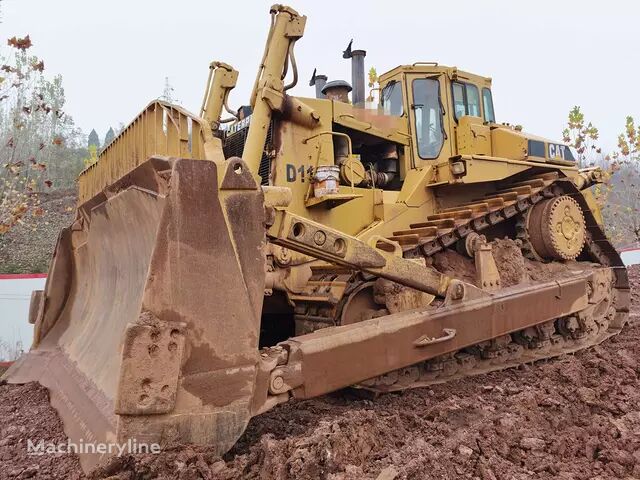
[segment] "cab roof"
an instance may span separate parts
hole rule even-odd
[[[390,80],[402,74],[445,74],[452,80],[470,81],[480,86],[490,87],[492,81],[490,77],[485,77],[460,70],[456,67],[451,67],[440,65],[436,62],[417,62],[411,65],[400,65],[391,70],[380,75],[379,82],[382,87]]]

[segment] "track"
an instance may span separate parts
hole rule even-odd
[[[390,239],[400,243],[406,258],[430,257],[452,246],[473,232],[481,233],[489,227],[511,220],[516,222],[516,234],[524,255],[536,261],[536,257],[525,230],[523,219],[528,210],[542,200],[565,195],[575,198],[583,211],[586,227],[586,240],[580,264],[589,269],[606,269],[611,272],[609,285],[604,286],[603,299],[596,309],[591,307],[570,318],[561,318],[442,357],[434,359],[371,379],[356,387],[374,392],[386,392],[431,385],[455,379],[513,367],[518,365],[577,351],[597,344],[620,331],[628,319],[629,303],[629,284],[626,271],[617,253],[594,218],[583,196],[569,180],[559,178],[556,172],[539,175],[525,181],[511,184],[504,189],[468,203],[444,210],[427,218],[427,222],[412,224],[408,230],[396,231]],[[296,298],[296,320],[300,333],[328,326],[358,321],[342,313],[364,285],[370,285],[372,279],[338,267],[321,266],[314,268],[306,293]],[[374,309],[373,301],[359,298],[359,307],[366,312]]]
[[[515,367],[524,363],[529,363],[570,353],[598,344],[621,331],[623,325],[616,324],[617,302],[615,289],[611,288],[612,284],[600,286],[608,290],[599,304],[579,312],[574,316],[556,319],[537,326],[476,345],[446,356],[436,358],[408,368],[392,372],[364,383],[357,387],[380,393],[433,385],[461,378]]]

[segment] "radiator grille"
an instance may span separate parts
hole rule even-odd
[[[226,159],[235,156],[241,158],[249,129],[250,122],[246,122],[252,117],[248,117],[247,119],[239,123],[238,128],[227,134],[224,141],[223,151]],[[261,185],[269,185],[269,176],[271,168],[271,163],[272,159],[271,155],[267,153],[273,151],[273,136],[274,122],[272,120],[269,126],[267,137],[261,159],[258,173],[261,178]]]

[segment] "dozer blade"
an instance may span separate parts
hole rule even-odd
[[[76,222],[60,234],[44,292],[33,296],[31,314],[36,333],[32,349],[7,371],[3,379],[11,383],[39,382],[50,390],[51,402],[62,418],[66,432],[73,443],[148,444],[174,441],[212,444],[221,453],[229,449],[244,430],[249,419],[259,357],[258,348],[259,327],[264,289],[264,196],[240,158],[223,163],[201,160],[151,158],[105,191],[79,207]],[[116,451],[80,455],[83,468],[88,470]]]

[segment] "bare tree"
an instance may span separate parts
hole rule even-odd
[[[14,361],[20,357],[24,352],[23,346],[21,341],[17,341],[13,344],[6,341],[0,339],[0,361]]]
[[[598,128],[593,125],[592,122],[587,122],[584,114],[579,106],[574,106],[569,113],[567,126],[563,132],[563,140],[567,143],[574,147],[578,154],[578,162],[580,167],[586,167],[596,165],[603,165],[607,159],[602,153],[602,149],[598,146],[599,134]]]
[[[39,192],[48,190],[54,183],[70,183],[82,166],[81,132],[74,126],[72,118],[63,111],[65,100],[61,77],[57,76],[50,80],[44,77],[44,61],[28,53],[33,43],[28,35],[22,38],[14,37],[8,40],[8,50],[0,52],[0,165],[4,167],[0,171],[0,235],[4,234],[15,225],[22,222],[27,214],[42,215],[45,211],[40,207]]]
[[[624,132],[618,136],[618,147],[612,156],[613,168],[616,172],[612,181],[608,198],[607,207],[604,212],[605,216],[615,228],[615,238],[620,245],[640,244],[640,135],[638,135],[638,127],[635,123],[633,117],[629,116],[626,119]]]

